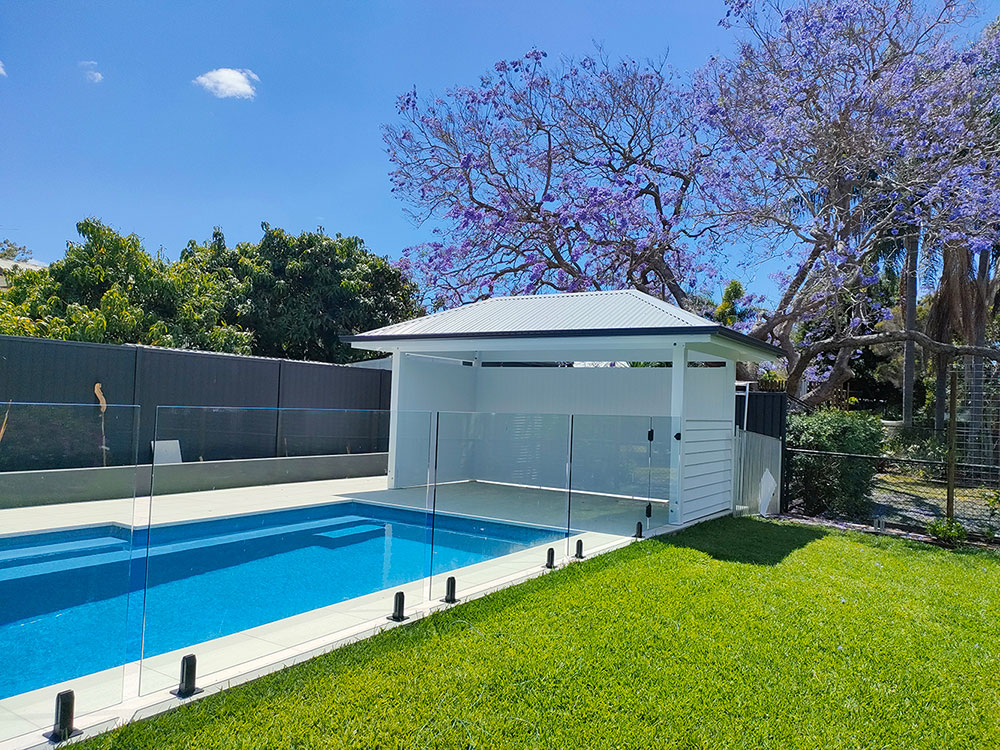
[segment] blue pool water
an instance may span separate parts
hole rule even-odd
[[[0,670],[0,699],[16,694],[236,632],[425,577],[429,568],[434,575],[565,537],[565,531],[436,514],[432,527],[428,513],[358,502],[160,526],[134,531],[114,524],[0,538],[0,649],[6,666]]]

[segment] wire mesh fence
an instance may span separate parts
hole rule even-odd
[[[979,358],[967,358],[954,365],[956,387],[956,415],[955,426],[957,463],[969,465],[964,475],[969,480],[995,487],[1000,483],[1000,363],[985,361]]]
[[[1000,364],[971,358],[955,362],[945,387],[937,389],[938,417],[935,423],[888,430],[879,456],[812,450],[789,444],[785,458],[785,490],[789,512],[866,523],[882,520],[887,526],[922,531],[932,522],[952,516],[971,535],[993,541],[1000,539]],[[950,481],[949,463],[954,462]],[[949,509],[949,484],[952,491]]]
[[[930,522],[947,517],[947,462],[943,461],[846,454],[788,448],[786,452],[787,489],[790,499],[789,512],[814,516],[818,515],[866,524],[882,518],[886,525],[909,530],[923,531]],[[969,464],[957,464],[954,498],[954,518],[975,536],[993,540],[1000,532],[1000,486],[988,479],[991,467]]]

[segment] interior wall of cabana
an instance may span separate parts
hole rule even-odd
[[[735,363],[697,352],[680,343],[670,350],[666,367],[538,366],[537,354],[534,365],[485,366],[483,361],[402,352],[394,354],[393,411],[389,451],[389,487],[402,487],[426,484],[429,468],[437,458],[434,476],[437,482],[486,481],[556,489],[568,488],[567,459],[570,452],[570,414],[575,419],[572,463],[590,471],[578,471],[572,486],[577,490],[639,495],[643,490],[621,480],[622,467],[607,463],[609,454],[620,455],[621,446],[635,446],[630,456],[641,450],[649,429],[657,425],[659,449],[677,453],[671,481],[649,481],[650,498],[675,501],[674,523],[684,523],[731,508],[733,459],[732,451]],[[686,377],[675,380],[674,371],[683,371]],[[608,466],[604,476],[593,467]]]

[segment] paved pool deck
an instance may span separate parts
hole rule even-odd
[[[3,534],[20,534],[110,523],[138,527],[296,508],[351,500],[420,509],[434,508],[439,512],[547,526],[566,527],[583,530],[596,530],[631,535],[635,529],[636,510],[642,518],[648,501],[644,498],[634,498],[479,481],[438,484],[431,498],[425,486],[389,490],[385,475],[380,476],[267,485],[131,498],[0,509],[0,528]],[[666,525],[667,503],[652,502],[652,526]]]
[[[460,600],[473,598],[544,573],[547,548],[553,547],[558,567],[570,563],[578,539],[583,541],[586,557],[631,543],[639,522],[646,533],[666,533],[680,528],[668,525],[666,503],[652,503],[648,519],[646,499],[581,493],[497,483],[465,482],[438,485],[429,493],[427,487],[388,489],[386,476],[379,476],[224,489],[161,496],[0,509],[0,527],[6,535],[111,523],[141,527],[354,501],[425,510],[432,504],[436,512],[517,523],[572,529],[564,543],[538,545],[401,586],[379,591],[209,641],[30,692],[0,700],[0,750],[26,747],[45,742],[40,733],[51,728],[56,693],[67,688],[75,690],[79,728],[110,726],[178,704],[168,691],[177,686],[181,656],[192,652],[198,657],[199,686],[211,686],[208,692],[242,682],[397,625],[387,619],[397,590],[405,593],[408,618],[414,619],[450,605],[442,603],[447,576],[456,576]]]

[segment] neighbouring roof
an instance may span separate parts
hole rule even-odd
[[[0,289],[7,288],[8,284],[4,271],[16,268],[23,270],[39,270],[46,267],[44,265],[31,261],[15,260],[0,258]]]
[[[0,269],[10,269],[16,267],[28,270],[36,270],[45,268],[45,265],[29,260],[16,260],[0,258]]]
[[[508,297],[496,297],[366,332],[355,336],[344,336],[342,340],[362,345],[369,342],[427,339],[482,338],[528,338],[573,336],[714,334],[729,338],[776,356],[782,356],[781,350],[636,290],[567,293]]]

